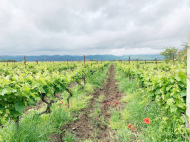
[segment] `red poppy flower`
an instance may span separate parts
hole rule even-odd
[[[150,119],[148,118],[146,118],[143,120],[146,124],[150,124]]]
[[[130,128],[133,130],[136,128],[133,126]]]
[[[116,103],[117,103],[117,100],[113,101]]]
[[[68,109],[70,106],[71,105],[68,105]]]
[[[107,102],[107,105],[110,105],[110,102]]]
[[[128,128],[132,127],[130,126],[132,125],[128,125]]]
[[[63,104],[63,100],[61,103]]]
[[[66,103],[65,105],[67,105]]]
[[[117,103],[114,103],[114,105],[117,105]]]

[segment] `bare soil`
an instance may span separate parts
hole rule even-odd
[[[83,141],[87,139],[91,139],[94,142],[98,141],[99,142],[113,142],[117,141],[115,138],[115,132],[109,128],[109,120],[111,116],[111,109],[117,107],[117,109],[122,109],[122,104],[118,101],[120,100],[122,96],[122,92],[121,91],[120,92],[116,83],[117,82],[115,78],[114,79],[115,73],[114,65],[112,64],[109,69],[108,76],[106,83],[103,84],[103,89],[96,89],[95,88],[94,93],[90,94],[94,97],[89,101],[88,106],[89,107],[82,110],[81,110],[80,114],[76,115],[78,119],[71,123],[72,124],[67,124],[61,127],[60,129],[63,133],[61,135],[55,134],[54,133],[51,137],[52,141],[60,142],[64,141],[61,139],[64,138],[65,134],[66,131],[70,132],[75,138],[77,142]],[[102,99],[100,103],[98,98],[100,95],[104,95],[103,101]],[[99,109],[98,114],[97,113],[97,109]],[[115,105],[114,106],[116,100],[117,104]],[[92,115],[95,114],[96,112],[96,114],[97,115]],[[109,103],[111,104],[106,104]]]

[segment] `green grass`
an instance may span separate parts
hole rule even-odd
[[[49,138],[47,134],[57,132],[56,128],[58,128],[62,125],[68,122],[68,121],[72,121],[73,119],[68,111],[65,110],[60,108],[61,107],[55,107],[57,108],[53,108],[51,114],[45,114],[40,116],[36,115],[37,113],[38,112],[34,110],[30,110],[30,113],[24,115],[20,122],[18,131],[14,123],[8,123],[4,128],[0,130],[0,134],[3,136],[2,141],[13,142],[27,142],[48,141]]]
[[[107,123],[106,123],[103,115],[100,116],[100,117],[103,125],[106,126],[107,126]]]
[[[64,141],[62,142],[74,142],[75,140],[74,136],[71,134],[71,133],[67,132],[66,131],[65,136],[62,140]]]
[[[124,109],[120,110],[121,111],[116,110],[112,110],[112,116],[110,119],[110,127],[117,130],[118,138],[119,136],[119,141],[123,142],[132,141],[137,141],[139,140],[147,142],[174,142],[189,141],[189,139],[184,127],[184,125],[180,126],[178,124],[180,123],[174,119],[172,114],[167,112],[164,110],[162,110],[160,106],[155,102],[151,102],[145,111],[145,107],[149,102],[150,101],[145,98],[142,97],[145,96],[146,92],[147,91],[143,88],[138,88],[138,84],[137,84],[134,79],[132,83],[130,80],[129,82],[128,77],[124,77],[124,74],[121,72],[117,72],[117,76],[116,79],[118,80],[119,88],[125,95],[120,101],[124,102]],[[143,122],[144,118],[150,118],[151,122],[150,124],[146,124]],[[133,129],[127,127],[129,124],[135,127],[135,130],[131,130]],[[184,121],[181,117],[178,121]],[[182,135],[188,138],[184,139],[182,136]]]
[[[88,139],[86,140],[83,141],[85,142],[94,142],[92,140]],[[81,140],[81,142],[82,142],[82,141]]]
[[[57,133],[60,134],[59,127],[67,123],[75,120],[75,119],[72,114],[73,112],[78,113],[80,113],[80,110],[86,107],[87,107],[88,101],[93,97],[89,95],[89,94],[95,90],[93,89],[97,87],[101,88],[102,83],[101,83],[106,77],[106,73],[108,69],[108,67],[107,67],[102,71],[98,72],[91,76],[86,78],[86,83],[83,89],[79,91],[78,89],[81,88],[76,86],[76,88],[72,89],[73,96],[70,99],[70,106],[69,110],[65,104],[67,104],[66,98],[70,95],[66,92],[62,93],[63,100],[59,100],[58,102],[53,104],[51,108],[52,112],[49,114],[44,114],[40,116],[35,114],[37,114],[45,110],[45,106],[39,110],[37,111],[33,109],[29,110],[29,112],[25,113],[22,117],[19,124],[19,131],[16,127],[14,122],[8,122],[4,125],[4,129],[0,127],[0,141],[5,142],[44,142],[49,141],[50,136],[49,135],[53,133]],[[74,137],[69,133],[66,130],[66,134],[62,141],[72,142],[74,141]]]
[[[98,102],[102,102],[105,96],[103,95],[99,95],[98,98]]]

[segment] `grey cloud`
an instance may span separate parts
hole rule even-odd
[[[49,55],[58,54],[62,55],[67,54],[75,55],[92,54],[115,54],[120,55],[129,54],[145,54],[158,53],[168,46],[173,46],[180,48],[183,43],[187,41],[187,36],[190,29],[190,20],[189,16],[190,10],[190,2],[187,0],[163,0],[157,1],[147,0],[143,1],[137,0],[119,0],[82,0],[78,1],[74,0],[44,0],[38,1],[18,0],[14,1],[8,0],[0,0],[0,47],[1,55],[5,54],[12,55],[36,55],[47,54]]]

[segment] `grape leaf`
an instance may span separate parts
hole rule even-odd
[[[25,109],[24,103],[20,102],[21,103],[15,103],[15,110],[19,112],[20,113],[22,113]]]
[[[180,81],[180,77],[179,76],[175,76],[175,79],[178,81]]]
[[[182,90],[181,92],[180,90],[180,95],[182,96],[186,96],[186,90]]]
[[[173,104],[171,105],[170,106],[170,111],[172,112],[176,112],[177,110],[177,106]]]
[[[8,92],[6,88],[4,88],[0,94],[0,95],[4,96],[4,94],[6,94]]]

